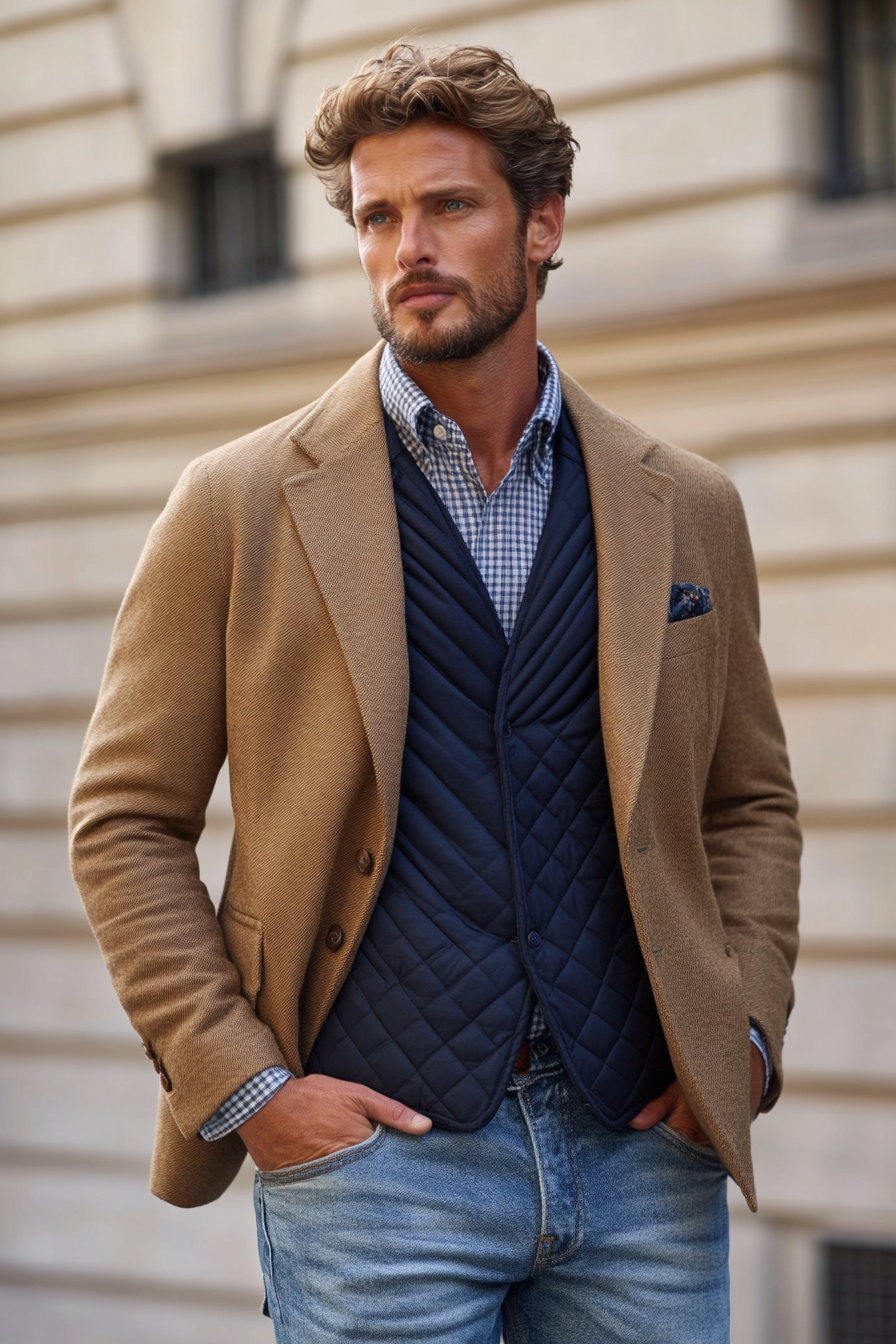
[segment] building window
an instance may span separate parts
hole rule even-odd
[[[181,294],[211,294],[262,284],[282,278],[287,272],[286,258],[285,199],[283,172],[276,160],[270,131],[234,138],[167,157],[161,165],[169,206],[176,216],[177,260],[175,267],[175,287]]]
[[[828,106],[829,138],[828,195],[847,196],[895,191],[896,187],[896,0],[827,0],[829,64]]]
[[[843,1243],[829,1243],[824,1248],[824,1274],[826,1298],[827,1344],[892,1344],[896,1337],[896,1247]]]

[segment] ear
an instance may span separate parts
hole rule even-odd
[[[527,223],[527,260],[531,263],[539,264],[550,259],[559,247],[562,239],[565,210],[563,198],[557,193],[552,193],[540,206],[533,208],[529,215]]]

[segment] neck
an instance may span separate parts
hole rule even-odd
[[[534,315],[526,311],[508,332],[473,359],[421,365],[400,361],[403,369],[416,383],[440,413],[456,422],[464,434],[484,488],[491,495],[509,470],[516,446],[539,401],[537,352]]]

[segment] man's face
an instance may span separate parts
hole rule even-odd
[[[526,308],[530,286],[526,227],[522,224],[508,184],[495,167],[487,140],[478,133],[450,123],[423,120],[397,133],[365,137],[356,144],[350,161],[354,213],[361,261],[370,285],[374,319],[380,332],[403,361],[422,364],[470,358],[481,352],[514,324]]]

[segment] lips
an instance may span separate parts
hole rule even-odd
[[[424,285],[409,285],[402,290],[398,297],[398,303],[406,308],[425,308],[434,306],[448,301],[454,297],[454,292],[436,284],[428,284]]]

